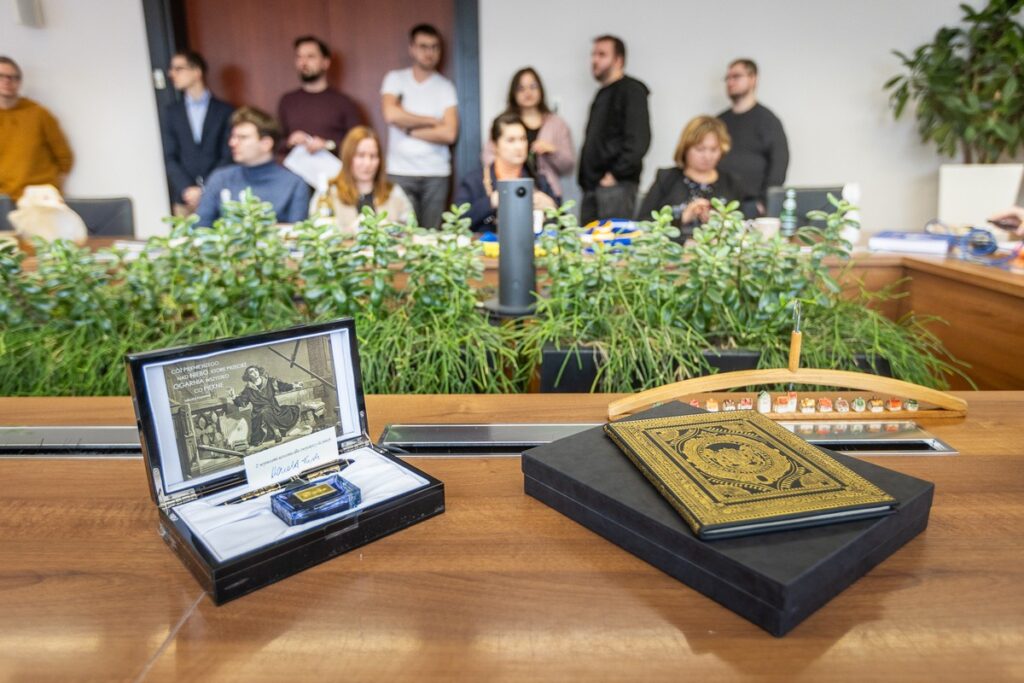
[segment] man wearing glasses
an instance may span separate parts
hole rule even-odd
[[[411,201],[420,226],[439,227],[447,199],[451,172],[450,145],[454,144],[458,133],[457,94],[452,83],[436,71],[442,56],[441,37],[437,29],[428,24],[420,24],[411,29],[409,52],[412,62],[411,68],[392,71],[385,76],[381,89],[383,117],[389,124],[388,150],[386,164],[389,179],[401,186]]]
[[[756,198],[756,216],[764,215],[768,187],[784,185],[789,159],[788,143],[781,122],[769,109],[758,103],[756,95],[758,72],[756,63],[749,59],[736,59],[729,65],[725,79],[727,94],[732,102],[732,107],[719,114],[718,118],[724,122],[732,140],[731,150],[720,161],[718,168],[736,175],[740,181],[743,196]],[[743,207],[745,213],[751,218],[755,207]]]
[[[73,163],[73,156],[66,139],[53,115],[46,109],[31,99],[20,97],[22,71],[16,62],[8,57],[0,56],[0,194],[5,194],[17,201],[26,186],[33,185],[50,184],[60,188]]]
[[[182,99],[166,106],[162,131],[165,164],[175,216],[186,216],[196,211],[202,197],[204,183],[215,169],[231,163],[231,154],[228,145],[233,107],[212,95],[206,85],[207,64],[200,54],[189,51],[180,51],[171,58],[169,72],[174,88],[182,93]]]

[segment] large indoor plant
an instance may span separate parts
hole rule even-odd
[[[1024,28],[1020,21],[1024,0],[990,0],[983,9],[976,10],[962,3],[963,25],[939,28],[933,40],[920,46],[910,54],[894,51],[902,63],[904,71],[887,81],[884,87],[890,91],[890,103],[897,120],[908,106],[912,102],[922,141],[935,143],[941,153],[952,158],[959,150],[965,163],[990,163],[1013,157],[1024,142],[1024,94],[1021,90],[1024,79]]]

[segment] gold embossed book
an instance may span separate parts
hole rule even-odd
[[[709,540],[877,517],[891,513],[897,503],[893,497],[819,449],[752,410],[726,413],[710,413],[611,423],[604,427],[609,436],[678,512],[699,538]]]

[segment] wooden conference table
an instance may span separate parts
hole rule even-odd
[[[246,681],[393,680],[567,680],[982,681],[1024,679],[1024,449],[1020,444],[1024,392],[968,392],[968,418],[922,421],[924,427],[961,450],[961,455],[873,458],[877,462],[938,484],[928,529],[780,640],[524,494],[517,457],[415,459],[415,463],[446,483],[446,513],[217,608],[157,535],[155,509],[149,498],[141,460],[0,459],[0,680],[242,680]],[[612,395],[546,395],[501,396],[369,396],[370,433],[376,438],[387,422],[599,422]],[[7,424],[133,424],[128,398],[0,399],[0,421]]]

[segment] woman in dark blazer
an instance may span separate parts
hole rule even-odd
[[[534,209],[553,208],[559,200],[544,177],[533,172],[527,165],[529,150],[526,127],[516,113],[506,112],[495,119],[492,125],[491,138],[494,144],[494,161],[462,178],[455,193],[454,200],[455,205],[470,203],[469,217],[472,221],[472,231],[497,230],[497,214],[498,202],[497,181],[529,177],[535,180],[533,203]]]
[[[718,162],[731,147],[731,139],[725,126],[719,119],[709,116],[698,116],[687,123],[682,132],[673,157],[677,166],[660,169],[637,214],[638,220],[647,220],[664,206],[672,206],[675,226],[682,228],[681,240],[691,235],[694,228],[707,221],[710,213],[710,199],[716,197],[725,201],[744,200],[739,182],[734,175],[717,169]]]

